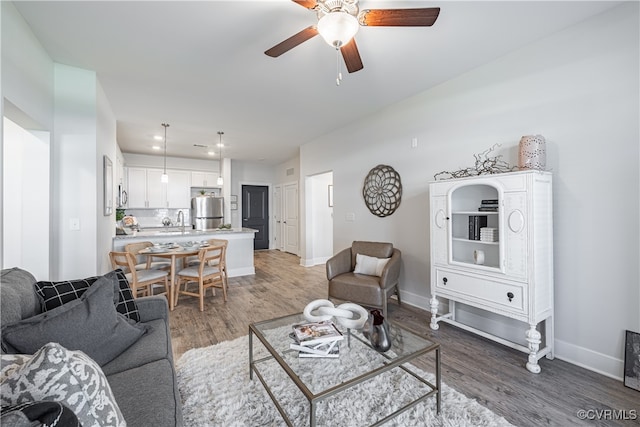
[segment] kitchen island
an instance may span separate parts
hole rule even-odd
[[[179,244],[190,241],[202,242],[211,239],[223,239],[228,240],[226,258],[228,277],[235,277],[255,274],[254,259],[254,240],[257,230],[248,228],[219,229],[209,230],[194,230],[188,229],[181,231],[176,227],[168,229],[144,229],[140,231],[132,231],[126,235],[117,235],[113,238],[112,251],[124,251],[127,244],[148,241],[154,243],[175,243]]]

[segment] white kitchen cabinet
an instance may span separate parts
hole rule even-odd
[[[540,372],[538,361],[542,356],[553,359],[553,237],[552,214],[552,176],[549,172],[524,171],[441,181],[430,183],[431,283],[431,329],[439,329],[438,321],[450,323],[528,353],[527,370],[536,373]],[[491,334],[456,320],[456,303],[461,303],[526,323],[523,333],[527,346]],[[439,297],[449,300],[449,311],[438,316]],[[495,211],[478,211],[483,201],[495,204]],[[541,350],[542,336],[537,327],[543,320],[545,325],[544,346]],[[484,225],[483,240],[479,240],[477,224]],[[485,238],[491,229],[497,238]],[[475,224],[474,217],[479,217]]]
[[[189,209],[191,201],[190,187],[191,185],[191,174],[189,171],[173,170],[167,170],[169,180],[166,186],[166,207],[171,208],[184,208]]]
[[[163,173],[163,169],[129,167],[127,172],[128,176],[128,185],[129,195],[128,208],[190,208],[190,181],[191,175],[189,171],[173,170],[168,169],[169,183],[161,183],[161,177]]]
[[[209,172],[199,171],[191,171],[191,187],[212,187],[217,186],[217,182],[218,174]]]

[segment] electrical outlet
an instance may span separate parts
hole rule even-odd
[[[411,148],[417,148],[418,146],[418,139],[419,138],[416,137],[412,138],[411,144]]]

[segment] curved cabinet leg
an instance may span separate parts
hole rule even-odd
[[[437,330],[439,329],[439,325],[437,323],[437,312],[439,304],[439,303],[435,295],[433,295],[430,301],[431,317],[431,319],[430,326],[432,330]]]
[[[535,324],[531,324],[526,333],[526,339],[528,343],[529,352],[528,361],[526,364],[526,368],[533,373],[540,373],[541,369],[538,364],[538,360],[537,355],[541,341],[541,335],[539,331],[537,331]]]

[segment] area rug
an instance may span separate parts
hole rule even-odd
[[[249,380],[249,365],[248,336],[208,347],[189,350],[176,363],[178,383],[183,402],[184,425],[192,427],[202,426],[273,427],[287,426],[257,376]],[[370,425],[414,398],[428,391],[424,385],[399,369],[394,369],[371,380],[330,398],[320,404],[317,410],[317,426],[350,427]],[[446,385],[442,382],[442,412],[437,416],[435,397],[429,398],[384,425],[397,427],[428,426],[472,427],[483,426],[512,426],[506,420]],[[294,426],[309,426],[309,406],[308,401],[274,360],[260,364],[259,368],[286,411]],[[330,372],[335,363],[345,364],[348,360],[356,360],[353,369],[361,369],[366,360],[364,355],[358,362],[358,357],[341,357],[337,359],[309,359],[304,361],[315,364],[314,373],[320,368]],[[267,355],[259,340],[254,338],[254,359]],[[435,384],[435,376],[411,365],[412,370]],[[322,382],[322,375],[315,374],[314,381]]]

